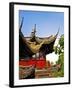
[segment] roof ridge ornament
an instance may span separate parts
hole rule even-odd
[[[21,31],[23,25],[24,17],[22,17],[21,26],[20,24],[19,31]]]
[[[31,33],[35,35],[36,31],[36,23],[33,28]]]

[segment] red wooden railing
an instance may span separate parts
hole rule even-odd
[[[21,60],[19,61],[19,65],[26,66],[27,66],[31,65],[36,67],[37,68],[45,68],[46,66],[46,60],[45,59],[35,60],[32,59],[28,60]]]

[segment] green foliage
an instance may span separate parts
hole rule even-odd
[[[55,54],[57,54],[57,50],[58,52],[57,47],[57,46],[54,47]]]
[[[54,47],[54,49],[55,53],[60,55],[63,51],[64,53],[64,35],[60,35],[62,36],[60,37],[58,45]]]
[[[56,60],[56,64],[60,64],[61,66],[60,70],[59,71],[54,73],[55,78],[56,77],[60,77],[64,76],[64,35],[61,35],[60,39],[59,40],[58,46],[54,47],[54,50],[56,54],[59,54],[59,58],[57,62]]]
[[[61,76],[65,75],[64,74],[64,53],[62,53],[59,55],[59,59],[57,63],[57,64],[61,64],[61,67],[59,71]]]
[[[61,49],[64,49],[64,35],[61,35],[59,42]]]
[[[59,70],[54,72],[53,75],[55,77],[63,77],[64,75],[64,53],[61,53],[59,56],[59,58],[57,62],[56,61],[56,65],[61,65],[60,69]]]

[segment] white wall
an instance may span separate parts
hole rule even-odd
[[[0,90],[5,89],[3,90],[9,89],[7,90],[12,89],[8,87],[8,83],[9,73],[8,75],[9,71],[9,2],[14,1],[19,2],[17,1],[22,2],[29,2],[36,3],[34,2],[38,3],[42,3],[55,4],[70,4],[72,8],[72,0],[0,0]],[[59,89],[60,90],[64,89],[62,90],[69,90],[67,89],[71,90],[72,86],[72,84],[70,85],[62,85],[58,86],[60,85],[53,86],[49,86],[39,87],[35,87],[21,88],[16,88],[20,90],[23,89],[30,90],[28,89],[33,90],[31,89],[37,90],[37,88],[40,89],[45,90],[49,90],[47,89],[51,90],[55,90],[53,89],[58,90]]]

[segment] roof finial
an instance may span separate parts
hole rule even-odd
[[[33,32],[35,35],[36,31],[36,24],[35,24],[32,30],[32,34]]]
[[[36,25],[35,23],[33,30],[32,28],[31,36],[35,36],[36,30]]]
[[[19,30],[20,32],[23,24],[24,17],[22,17],[21,25],[20,26]]]
[[[34,26],[34,33],[36,33],[36,23]]]

